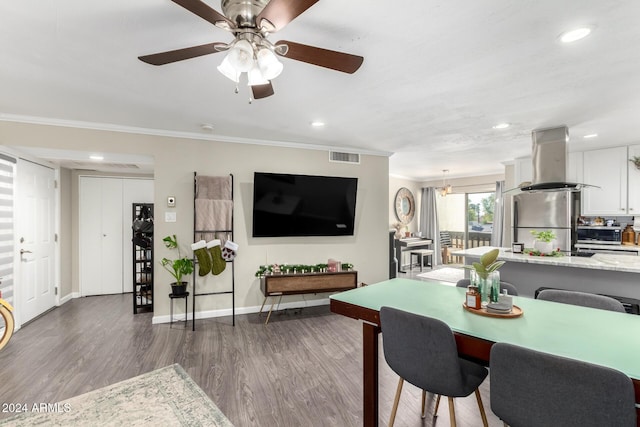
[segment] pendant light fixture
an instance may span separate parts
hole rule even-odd
[[[446,184],[446,176],[449,172],[450,171],[446,169],[444,170],[443,171],[443,186],[440,188],[438,190],[441,196],[444,197],[448,194],[452,194],[452,187],[450,184]]]

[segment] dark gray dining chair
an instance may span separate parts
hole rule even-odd
[[[508,294],[509,295],[514,296],[518,296],[518,292],[515,286],[512,284],[508,282],[501,281],[500,284],[500,291],[502,294],[506,290]],[[457,287],[461,287],[466,288],[471,284],[469,279],[460,279],[456,284]]]
[[[540,352],[505,343],[497,343],[492,346],[490,354],[490,399],[492,411],[506,424],[516,426],[566,426],[595,427],[610,426],[623,427],[636,425],[635,399],[633,384],[630,378],[621,372],[611,368]]]
[[[382,332],[384,355],[387,363],[400,377],[388,426],[393,426],[402,389],[405,380],[422,390],[422,417],[425,417],[425,400],[427,391],[438,395],[434,417],[437,413],[440,395],[448,396],[451,425],[455,427],[455,416],[454,397],[465,397],[475,392],[484,427],[488,425],[480,394],[478,388],[489,373],[486,368],[478,364],[459,358],[455,340],[453,333],[447,324],[437,319],[419,315],[388,307],[381,307],[380,318]]]
[[[625,308],[621,302],[613,298],[607,296],[581,292],[555,289],[544,289],[537,294],[537,299],[594,308],[619,312],[625,312]]]

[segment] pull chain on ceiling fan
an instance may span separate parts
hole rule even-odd
[[[138,57],[142,62],[158,66],[219,52],[227,51],[227,54],[217,69],[225,76],[236,83],[236,93],[242,74],[246,73],[248,84],[251,88],[254,99],[264,98],[274,94],[271,81],[280,75],[284,66],[278,59],[279,56],[342,72],[351,74],[358,70],[363,62],[363,57],[283,40],[273,44],[266,38],[269,34],[279,30],[320,0],[222,0],[221,5],[224,14],[219,13],[200,0],[171,0],[175,3],[222,29],[229,31],[234,35],[234,40],[230,43],[217,42]]]

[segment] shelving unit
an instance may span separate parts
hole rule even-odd
[[[138,314],[139,310],[149,311],[153,311],[154,284],[153,277],[153,204],[147,203],[132,203],[133,221],[140,219],[151,223],[151,231],[139,232],[134,229],[132,242],[133,246],[133,313]]]
[[[194,242],[201,240],[209,241],[224,236],[224,240],[233,240],[233,199],[234,201],[233,190],[234,181],[232,173],[227,177],[230,181],[230,198],[225,200],[231,200],[230,227],[207,229],[198,229],[198,203],[197,172],[194,172]],[[231,264],[231,280],[230,289],[212,292],[197,292],[198,272],[198,259],[194,258],[193,286],[192,305],[192,330],[195,331],[196,317],[196,298],[203,296],[226,295],[231,295],[232,311],[232,325],[235,326],[235,278],[234,261],[227,261],[227,264]],[[226,177],[209,177],[212,178],[227,178]]]

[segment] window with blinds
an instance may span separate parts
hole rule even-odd
[[[0,153],[0,290],[3,299],[14,305],[14,232],[14,181],[16,160]]]

